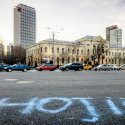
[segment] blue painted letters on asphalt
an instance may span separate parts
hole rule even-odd
[[[55,97],[57,98],[47,98],[40,100],[40,101],[36,106],[36,107],[38,110],[39,111],[47,113],[52,113],[53,114],[61,112],[67,109],[72,103],[71,99],[65,98],[59,98]],[[50,110],[43,108],[45,104],[46,105],[48,103],[49,103],[54,100],[60,100],[64,102],[65,102],[64,106],[54,110],[51,110],[49,109]]]
[[[106,101],[108,105],[115,115],[122,115],[122,111],[117,107],[111,99],[110,96],[109,99],[108,97]]]
[[[94,108],[96,107],[92,104],[92,99],[94,98],[79,98],[75,97],[71,98],[55,97],[48,97],[50,98],[45,98],[41,99],[37,98],[31,98],[28,102],[24,103],[11,103],[10,98],[4,98],[0,99],[0,110],[4,107],[20,107],[23,109],[19,112],[23,115],[30,115],[32,112],[37,111],[45,113],[54,114],[62,112],[66,110],[72,105],[74,100],[78,100],[84,107],[85,105],[85,107],[87,111],[85,111],[87,114],[88,118],[82,118],[81,121],[84,122],[91,122],[95,123],[95,122],[99,121],[100,116],[96,109],[99,107]],[[110,97],[109,97],[105,99],[106,103],[106,104],[113,113],[114,115],[118,115],[119,116],[123,115],[123,113],[121,109],[114,103]],[[53,104],[54,101],[59,101],[63,104],[55,109],[48,109],[46,108],[47,104]],[[119,98],[120,101],[122,106],[125,106],[125,99],[123,98]]]
[[[89,114],[92,118],[88,119],[82,119],[82,121],[90,122],[94,122],[98,121],[99,117],[99,116],[96,111],[94,107],[91,102],[87,99],[80,99],[80,102],[85,105],[87,109]]]

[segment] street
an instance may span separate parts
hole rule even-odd
[[[59,70],[53,71],[41,71],[41,72],[34,70],[24,72],[19,71],[7,72],[0,72],[0,125],[60,125],[95,125],[93,124],[100,125],[125,125],[125,71],[67,71],[69,72]]]

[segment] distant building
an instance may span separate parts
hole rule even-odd
[[[35,44],[36,40],[36,12],[34,8],[21,4],[18,4],[14,9],[14,45],[20,45],[24,48],[26,48],[30,45],[31,45]]]
[[[1,36],[0,37],[0,63],[1,63],[3,59],[2,60],[4,53],[4,49],[3,40]]]
[[[8,43],[10,44],[7,46],[7,55],[11,55],[13,53],[14,45],[12,43]]]
[[[110,31],[114,29],[118,29],[118,26],[116,25],[112,25],[114,26],[107,27],[106,30],[106,41],[109,41],[109,45],[110,43]]]
[[[115,47],[122,48],[122,29],[114,29],[110,31],[110,47]]]

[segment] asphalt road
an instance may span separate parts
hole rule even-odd
[[[54,71],[42,71],[40,72],[33,70],[26,72],[16,72],[18,71],[10,72],[0,72],[0,125],[96,125],[125,125],[125,71],[97,71],[99,72],[93,71],[73,71],[63,72],[58,70]]]

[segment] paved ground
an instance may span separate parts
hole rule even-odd
[[[98,72],[94,71],[76,71],[62,72],[58,70],[56,71],[42,71],[40,72],[33,70],[26,72],[0,72],[0,125],[90,125],[95,125],[93,124],[102,125],[125,125],[125,71],[102,71]]]

